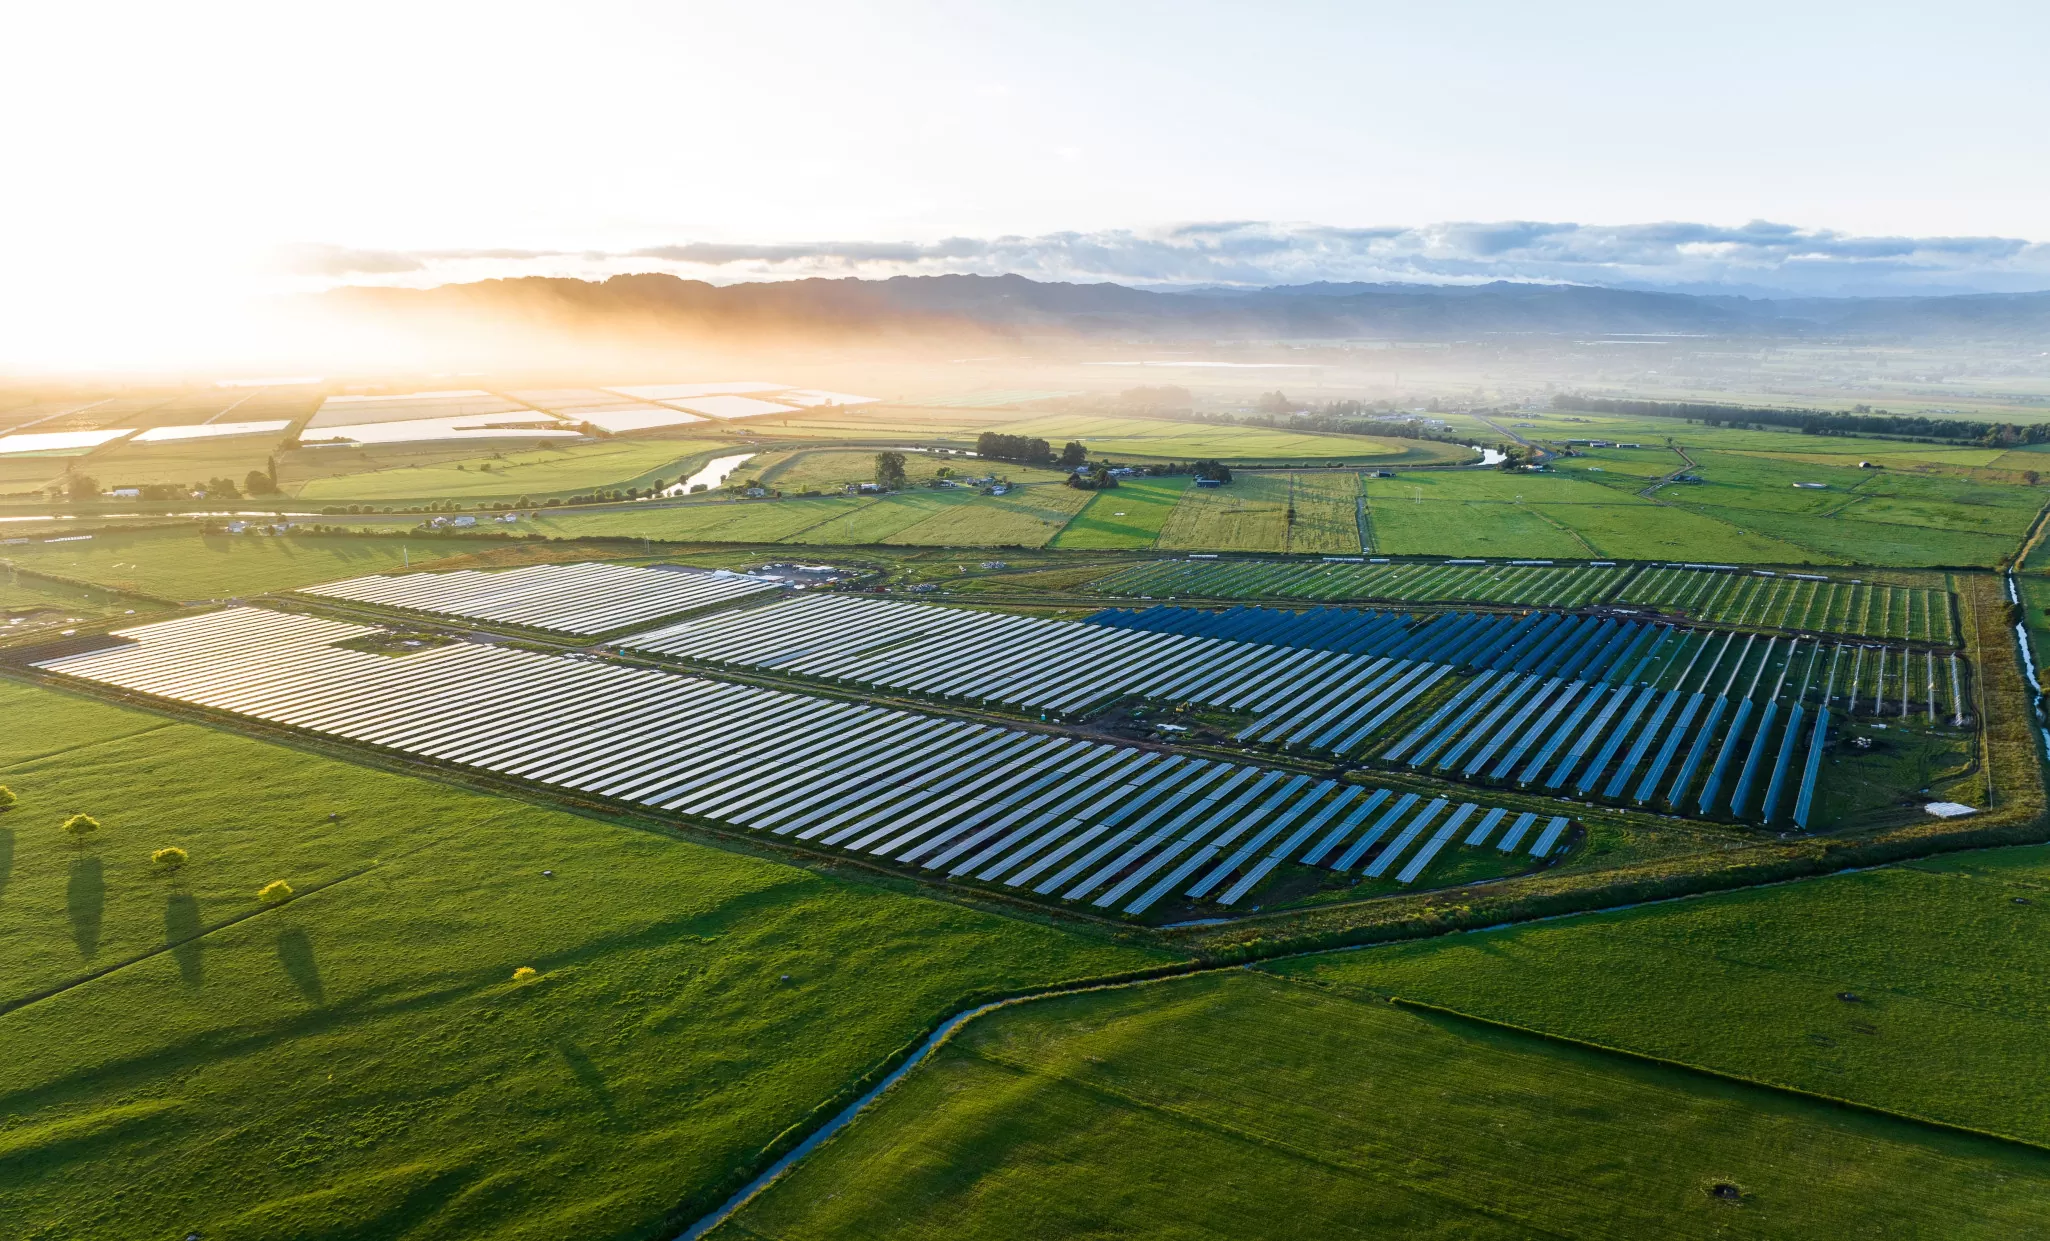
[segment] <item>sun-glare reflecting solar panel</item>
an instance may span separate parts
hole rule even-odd
[[[290,420],[281,420],[212,423],[154,427],[136,435],[134,442],[161,442],[258,434],[282,431],[290,426]]]
[[[678,408],[723,419],[735,419],[782,413],[796,412],[796,407],[744,396],[730,395],[716,395],[665,402]]]
[[[722,382],[683,384],[666,384],[611,387],[610,391],[632,398],[649,401],[669,401],[714,395],[771,392],[783,390],[787,385],[758,381],[728,381]]]
[[[395,395],[360,396],[344,395],[327,397],[309,422],[309,427],[352,426],[380,422],[454,418],[517,412],[532,413],[511,401],[483,390],[451,390]]]
[[[132,433],[132,429],[111,429],[105,430],[19,433],[0,437],[0,455],[36,454],[40,453],[55,454],[81,452],[107,443]]]
[[[730,573],[586,563],[534,565],[511,570],[374,575],[299,589],[304,593],[391,607],[583,635],[602,633],[663,617],[690,612],[778,589],[775,583]]]
[[[774,394],[774,400],[804,407],[865,405],[879,402],[881,398],[813,389],[791,389]]]

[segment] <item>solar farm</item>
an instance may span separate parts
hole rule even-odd
[[[0,1065],[0,1215],[124,1236],[678,1236],[737,1201],[722,1236],[1487,1233],[1837,1236],[1847,1215],[1791,1227],[1786,1207],[1837,1176],[1876,1235],[1927,1210],[1926,1235],[2029,1235],[2050,1114],[2026,1092],[2044,1054],[2027,1019],[2050,995],[2042,954],[2044,552],[1983,446],[1943,476],[1903,461],[1793,489],[1829,438],[1714,428],[1753,456],[1687,450],[1706,483],[1667,483],[1656,455],[1563,458],[1557,475],[1467,468],[1463,448],[1216,422],[921,406],[777,384],[773,362],[731,365],[771,379],[631,385],[567,372],[454,390],[361,395],[318,387],[36,403],[0,425],[36,452],[0,459],[21,478],[188,479],[275,469],[284,493],[171,520],[141,499],[40,509],[0,531],[0,711],[29,725],[0,731],[0,1029],[25,1053]],[[969,454],[983,428],[1136,455],[1118,483]],[[1940,1163],[1949,1189],[2014,1207],[1975,1215],[1916,1194]],[[904,452],[905,485],[863,491],[890,445]],[[1215,455],[1235,478],[1200,488],[1185,464]],[[746,1198],[751,1181],[795,1152],[787,1177]],[[1886,526],[1887,547],[1830,543]]]
[[[1949,590],[1810,573],[1745,570],[1733,565],[1680,564],[1619,566],[1607,562],[1563,566],[1550,561],[1404,561],[1362,559],[1295,562],[1193,558],[1135,564],[1097,579],[1089,588],[1099,594],[1150,598],[1265,599],[1331,602],[1378,600],[1485,603],[1518,606],[1572,608],[1598,604],[1639,605],[1712,623],[1845,634],[1856,637],[1954,644],[1957,636]]]
[[[1284,862],[1414,884],[1448,846],[1546,858],[1569,828],[1569,819],[1355,784],[1294,772],[961,721],[827,698],[476,643],[458,643],[395,656],[337,645],[373,634],[370,627],[249,607],[115,631],[120,645],[38,663],[50,672],[446,764],[942,875],[1138,917],[1170,895],[1232,907]]]

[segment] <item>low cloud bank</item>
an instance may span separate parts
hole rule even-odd
[[[1772,297],[1920,295],[2050,290],[2050,245],[2011,238],[1866,236],[1759,221],[1735,227],[1679,222],[1619,225],[1529,222],[1445,223],[1416,227],[1358,228],[1236,221],[1186,224],[1151,231],[1113,230],[916,242],[860,241],[747,243],[687,241],[623,251],[486,249],[423,251],[366,250],[331,244],[296,245],[279,256],[279,267],[295,275],[323,282],[429,284],[503,276],[560,275],[591,278],[631,271],[662,271],[718,283],[798,278],[960,274],[1016,274],[1039,280],[1174,288],[1197,286],[1248,288],[1328,282],[1471,284],[1508,280]]]

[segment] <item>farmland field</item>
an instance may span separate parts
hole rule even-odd
[[[1527,506],[1490,500],[1472,501],[1417,500],[1408,495],[1378,494],[1375,483],[1369,486],[1369,516],[1375,552],[1393,555],[1425,555],[1579,559],[1598,556],[1593,547],[1562,524]]]
[[[249,596],[329,580],[395,570],[409,561],[415,568],[454,551],[446,541],[428,539],[412,544],[400,539],[370,536],[292,537],[201,535],[186,528],[138,533],[101,533],[88,541],[32,544],[1,549],[0,560],[14,561],[20,568],[174,600],[190,600]]]
[[[0,1126],[9,1176],[0,1181],[0,1212],[19,1236],[371,1237],[436,1231],[468,1237],[655,1236],[681,1202],[704,1202],[772,1140],[969,995],[1142,966],[1164,955],[837,878],[820,872],[379,771],[31,687],[0,686],[7,712],[34,711],[40,727],[0,738],[0,778],[22,797],[0,826],[12,846],[11,882],[0,910],[0,1034],[11,1051],[0,1071]],[[82,846],[64,840],[56,822],[83,809],[105,826]],[[174,843],[191,854],[184,871],[158,874],[148,853]],[[300,894],[281,906],[257,901],[257,888],[282,878]]]
[[[1189,1236],[1526,1238],[1916,1235],[1988,1238],[2030,1231],[2050,1190],[2050,1156],[1561,1045],[1239,971],[1018,1005],[973,1022],[846,1131],[711,1235],[715,1238]],[[1731,1202],[1710,1192],[1730,1184]]]
[[[1028,418],[989,428],[1005,433],[1043,438],[1055,447],[1071,439],[1084,443],[1094,456],[1182,461],[1210,458],[1278,465],[1294,464],[1320,466],[1330,462],[1371,462],[1375,464],[1461,464],[1475,459],[1473,453],[1457,446],[1419,440],[1294,432],[1259,427],[1210,425],[1141,418],[1055,414]]]
[[[1295,598],[1318,602],[1376,599],[1412,601],[1463,601],[1577,606],[1604,599],[1631,571],[1581,566],[1457,566],[1428,563],[1381,564],[1166,560],[1145,562],[1119,569],[1089,584],[1092,591],[1102,594],[1223,598]]]
[[[1286,551],[1288,542],[1287,512],[1289,487],[1288,475],[1244,473],[1227,485],[1215,488],[1188,487],[1161,528],[1157,545],[1165,549],[1269,551]]]
[[[919,523],[905,527],[884,541],[901,545],[936,546],[1041,546],[1061,531],[1092,497],[1091,493],[1056,483],[1014,487],[1004,496],[963,497],[958,501],[940,507]]]
[[[1287,550],[1293,552],[1317,552],[1351,554],[1360,553],[1359,516],[1360,481],[1356,473],[1293,473],[1289,503],[1295,517],[1287,530]]]
[[[1113,549],[1153,547],[1163,526],[1192,480],[1185,476],[1123,481],[1118,488],[1096,493],[1051,542],[1052,547],[1072,549]]]
[[[543,497],[602,487],[647,486],[657,477],[671,483],[707,458],[718,454],[721,446],[703,441],[610,439],[588,444],[504,450],[431,465],[405,466],[365,473],[349,473],[311,479],[296,489],[296,498],[310,502],[354,501],[384,503],[449,498],[514,500],[523,495]]]
[[[2050,1104],[2023,1086],[2050,1047],[2040,1016],[2050,1008],[2050,976],[2038,948],[2047,930],[2036,883],[2046,851],[2042,847],[1957,858],[1951,871],[1895,868],[1438,941],[1311,958],[1268,967],[1291,976],[1362,993],[1400,995],[1515,1024],[2037,1142],[2050,1142]],[[1980,874],[1979,857],[2006,865]]]

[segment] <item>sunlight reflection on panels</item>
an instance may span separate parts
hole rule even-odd
[[[681,409],[725,419],[752,417],[780,413],[796,412],[796,407],[739,395],[715,395],[691,399],[665,402]]]
[[[137,435],[134,442],[159,442],[258,434],[281,431],[290,426],[290,419],[280,420],[216,423],[157,427],[146,430]]]
[[[132,433],[132,429],[28,433],[0,436],[0,455],[13,455],[43,453],[74,453],[97,447]]]

